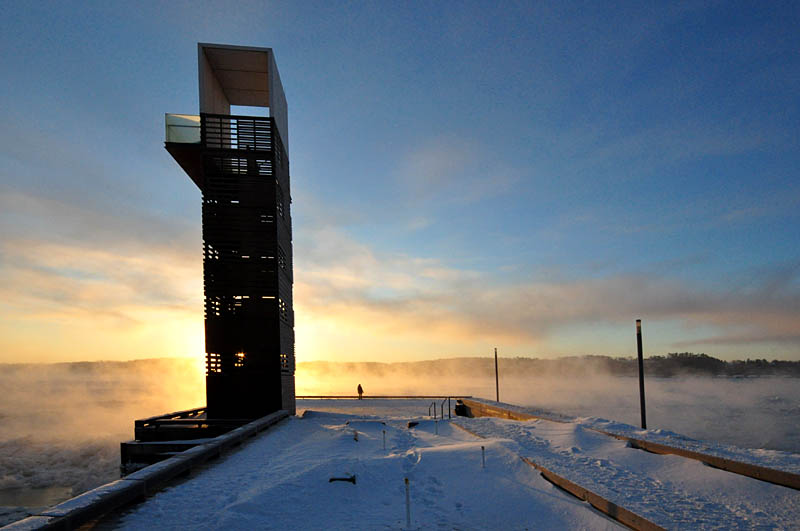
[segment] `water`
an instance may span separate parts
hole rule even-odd
[[[763,448],[800,453],[800,382],[795,378],[701,378],[650,379],[646,380],[646,410],[648,427],[665,429],[699,439],[752,448]],[[579,400],[565,400],[557,392],[546,398],[539,397],[535,400],[522,400],[524,404],[548,408],[568,415],[601,417],[640,426],[640,414],[637,378],[615,378],[607,388],[576,386],[562,387],[561,392]]]
[[[80,493],[119,478],[119,442],[133,438],[133,419],[204,405],[202,368],[196,363],[186,360],[146,360],[135,362],[114,363],[106,362],[44,365],[0,365],[0,511],[0,526],[25,516],[25,509],[53,505]]]
[[[35,488],[13,488],[0,490],[0,506],[13,507],[48,507],[72,496],[72,487],[54,486],[49,487]]]

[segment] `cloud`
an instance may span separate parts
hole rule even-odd
[[[678,337],[669,344],[683,346],[710,344],[720,345],[781,341],[796,350],[800,343],[796,333],[800,320],[800,293],[797,288],[798,267],[790,267],[760,274],[747,289],[721,290],[697,286],[661,275],[623,274],[598,278],[557,281],[528,280],[502,283],[493,273],[457,269],[440,260],[420,259],[404,255],[384,255],[352,240],[344,233],[334,231],[317,234],[312,241],[320,241],[313,264],[299,263],[298,268],[295,301],[303,318],[328,320],[338,328],[381,337],[388,342],[398,338],[413,339],[421,343],[451,344],[455,347],[473,342],[500,341],[518,345],[557,344],[566,328],[628,324],[638,317],[654,322],[679,322],[689,331],[712,330],[715,335],[684,342]]]
[[[39,241],[66,243],[74,242],[79,244],[112,250],[122,249],[152,252],[154,246],[160,249],[178,247],[186,250],[192,243],[192,237],[199,238],[200,228],[178,218],[155,214],[144,209],[109,204],[100,198],[88,196],[81,199],[48,197],[47,191],[25,192],[0,188],[0,225],[7,234],[13,234],[15,238],[24,238]]]
[[[398,169],[398,178],[410,201],[417,203],[424,203],[435,200],[447,203],[468,204],[507,193],[519,178],[519,174],[510,168],[491,152],[488,145],[461,138],[430,138],[423,144],[411,150],[407,155],[405,164]]]
[[[471,354],[491,343],[518,347],[521,354],[556,354],[576,330],[588,337],[597,326],[628,326],[633,318],[644,318],[650,323],[679,323],[688,336],[672,337],[663,347],[689,348],[712,344],[723,350],[736,345],[778,344],[795,353],[800,345],[796,331],[800,322],[800,263],[753,273],[747,284],[728,289],[702,287],[671,278],[663,268],[651,274],[618,274],[592,278],[569,278],[516,274],[513,281],[495,272],[458,268],[445,259],[379,251],[336,226],[303,230],[303,252],[295,258],[295,300],[299,359],[339,358],[379,359],[391,353],[391,359]],[[84,237],[47,239],[34,229],[29,236],[0,241],[0,312],[5,320],[3,350],[36,354],[37,349],[58,349],[62,360],[86,351],[96,358],[115,344],[123,345],[116,354],[132,357],[186,353],[202,355],[202,265],[200,253],[185,241],[175,247],[122,231],[119,240]],[[88,221],[67,205],[23,200],[14,207],[24,212],[29,201],[44,212],[43,204],[51,205],[62,225],[80,226]],[[598,338],[596,354],[608,352],[603,338]],[[52,343],[69,342],[69,348]]]
[[[0,285],[0,295],[7,304],[13,305],[21,311],[53,315],[73,315],[80,312],[94,312],[123,317],[127,312],[122,309],[134,307],[170,307],[181,308],[197,301],[198,290],[201,286],[201,265],[198,257],[154,252],[147,253],[111,251],[89,245],[60,244],[37,241],[10,240],[0,243],[0,250],[4,258],[0,272],[3,281]]]
[[[531,354],[558,352],[577,330],[586,337],[598,326],[627,326],[637,316],[652,322],[680,323],[688,337],[673,337],[663,348],[714,345],[724,349],[737,345],[779,344],[795,353],[800,345],[796,331],[800,322],[799,263],[752,274],[748,283],[724,289],[695,285],[669,277],[669,267],[646,274],[616,274],[599,277],[563,279],[558,275],[527,275],[518,270],[511,281],[496,272],[460,268],[445,259],[381,251],[356,238],[340,226],[306,225],[298,236],[303,251],[295,257],[295,305],[300,359],[356,356],[360,359],[379,359],[390,351],[394,358],[470,354],[498,341]],[[117,342],[125,345],[116,356],[173,355],[177,351],[202,355],[202,264],[199,242],[157,217],[141,215],[131,220],[47,198],[18,194],[1,198],[0,221],[16,235],[0,243],[0,313],[5,321],[4,350],[46,356],[37,350],[58,348],[62,357],[90,350],[95,359]],[[72,345],[66,349],[45,342],[47,336]],[[609,352],[602,337],[595,353]],[[35,220],[29,225],[12,226],[24,219]]]
[[[18,193],[5,195],[0,200],[0,224],[10,236],[0,242],[0,361],[46,361],[88,359],[126,359],[157,356],[202,356],[202,267],[199,240],[196,251],[191,250],[192,242],[185,232],[151,216],[115,216],[118,212],[97,212],[58,200]]]

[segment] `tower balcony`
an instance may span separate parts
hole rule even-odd
[[[165,146],[167,150],[202,191],[204,182],[202,153],[210,151],[226,151],[243,152],[264,155],[280,166],[287,157],[273,117],[232,115],[203,113],[199,115],[165,114]]]
[[[165,121],[166,130],[165,143],[197,144],[201,144],[201,117],[198,115],[172,114],[165,114]]]

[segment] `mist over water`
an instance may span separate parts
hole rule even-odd
[[[649,429],[660,428],[696,438],[744,447],[763,448],[800,453],[800,379],[789,377],[752,377],[742,378],[677,375],[669,378],[646,377],[647,424]],[[495,399],[494,365],[491,359],[465,358],[409,363],[337,363],[319,362],[299,363],[297,371],[297,394],[355,394],[356,386],[361,383],[367,395],[402,394],[466,395]],[[511,360],[500,358],[500,401],[548,410],[566,415],[599,417],[623,422],[636,426],[640,425],[638,378],[609,375],[590,359],[561,364],[547,364],[547,370],[525,370]]]
[[[181,359],[162,359],[125,362],[99,362],[16,365],[0,365],[0,508],[12,506],[46,506],[119,478],[119,443],[133,438],[134,419],[205,405],[202,368],[196,361]],[[0,526],[5,512],[0,509]]]
[[[0,525],[21,516],[7,506],[48,506],[119,477],[119,442],[132,439],[134,419],[206,405],[202,364],[196,360],[161,359],[129,362],[103,362],[42,365],[0,365]],[[650,378],[646,380],[648,427],[665,429],[700,439],[742,446],[800,452],[800,380],[786,377],[741,378],[676,376],[671,378]],[[359,382],[367,395],[406,394],[466,395],[494,399],[495,389],[493,360],[469,358],[393,364],[308,362],[298,364],[296,376],[297,395],[354,395]],[[510,360],[500,358],[500,401],[540,408],[568,415],[601,417],[639,425],[638,386],[637,378],[608,375],[587,359],[565,368],[557,364],[546,370],[522,370]]]

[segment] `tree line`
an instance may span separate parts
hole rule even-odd
[[[644,359],[646,377],[668,377],[689,375],[739,377],[762,376],[785,376],[800,377],[800,361],[790,361],[755,359],[724,361],[702,353],[683,352],[648,357]],[[494,378],[494,357],[473,357],[449,358],[411,362],[303,362],[298,365],[306,372],[324,376],[329,373],[362,373],[370,376],[392,378],[411,378],[415,375],[442,375],[481,378]],[[617,357],[588,355],[547,359],[523,357],[500,357],[499,364],[501,378],[510,375],[529,377],[575,377],[604,375],[623,376],[638,376],[638,363],[636,357]]]

